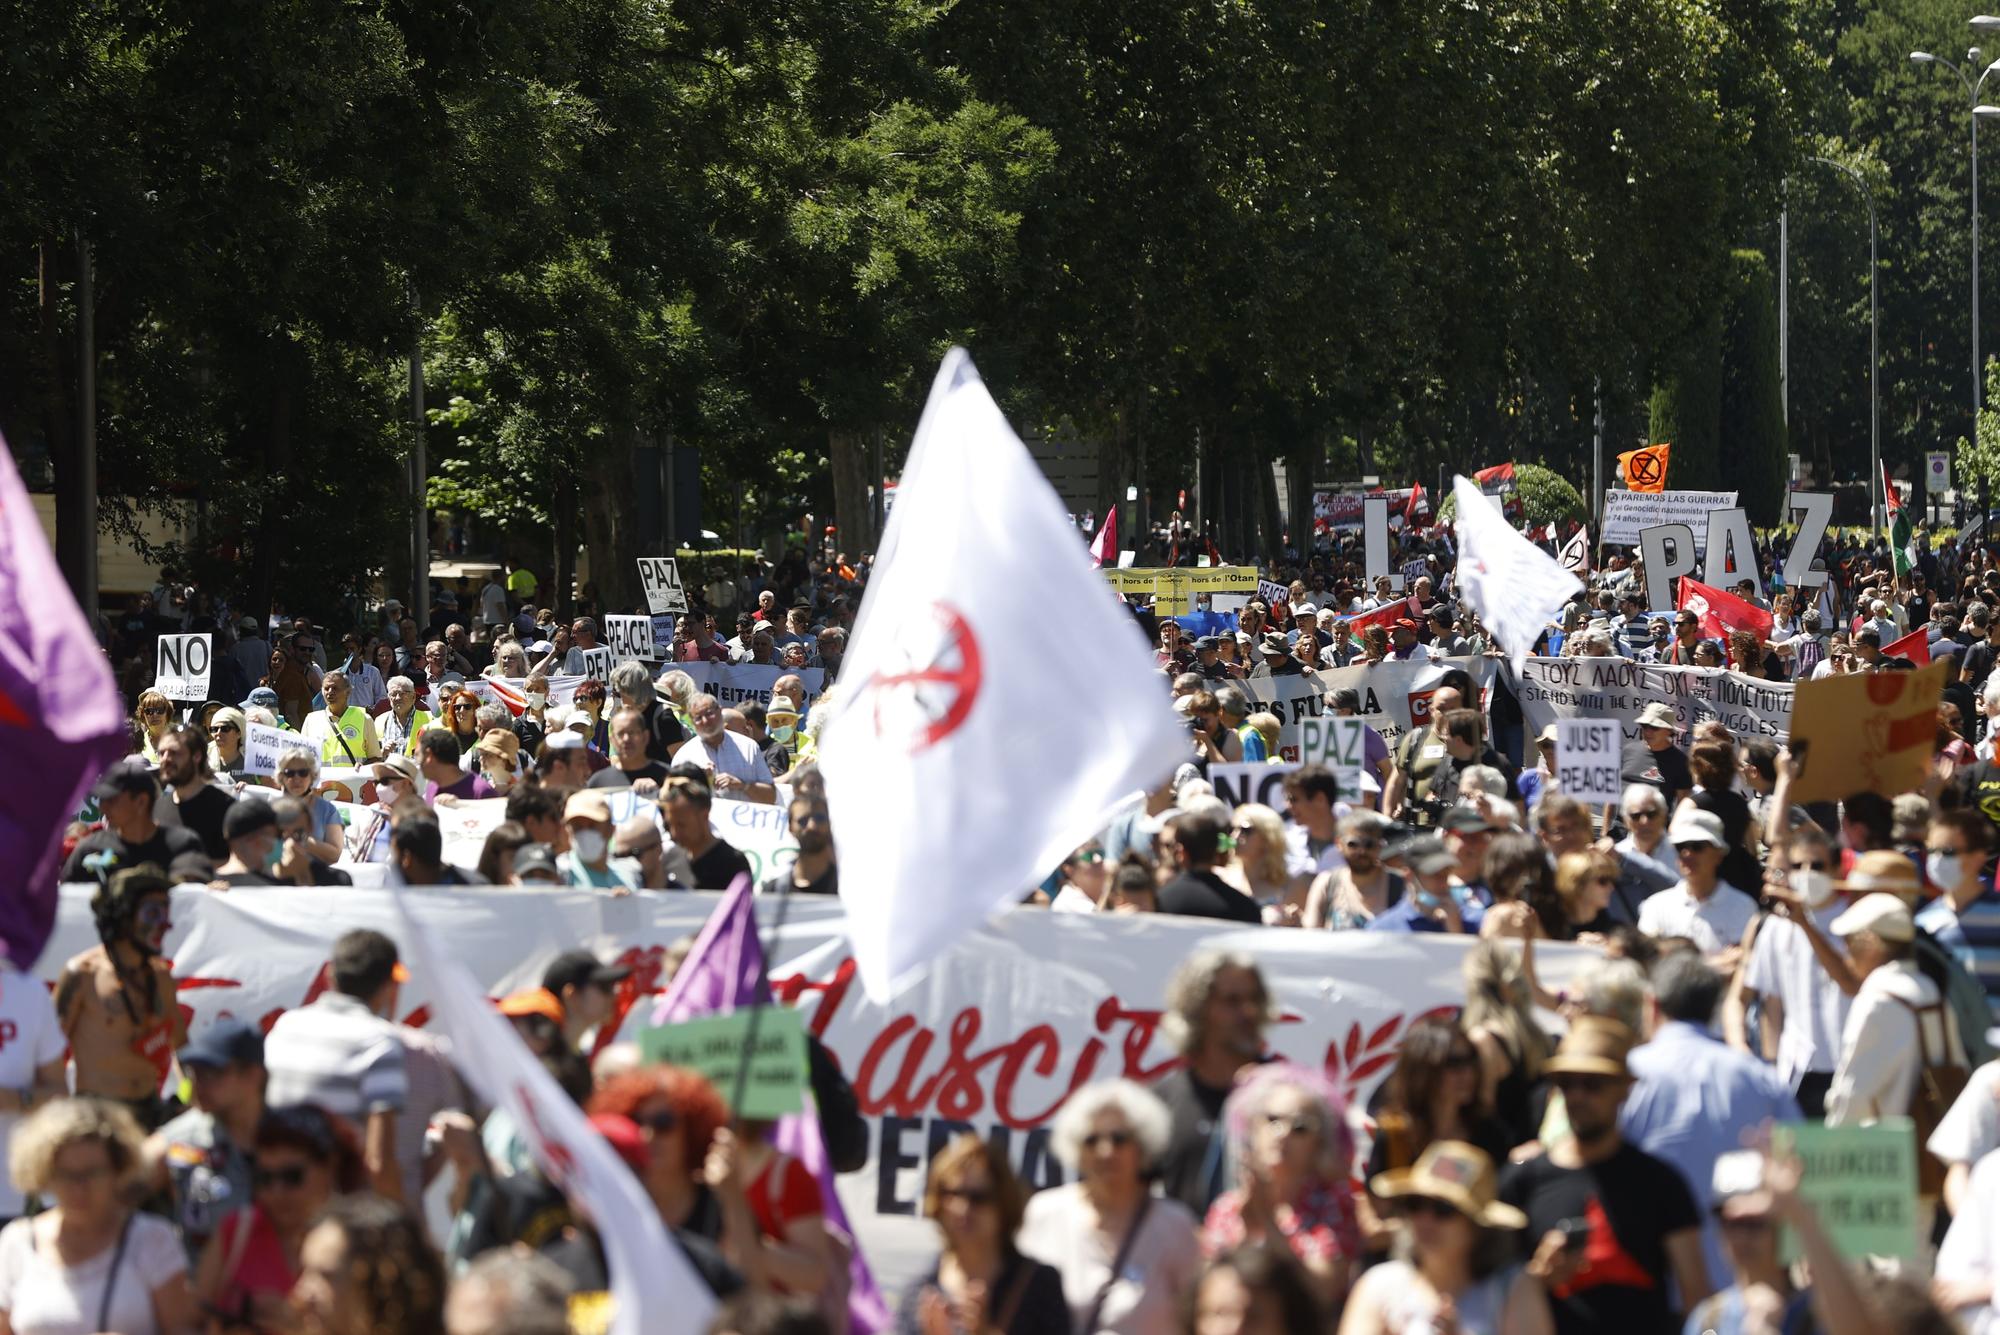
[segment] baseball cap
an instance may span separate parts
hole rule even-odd
[[[544,742],[545,750],[555,750],[584,749],[587,744],[580,732],[565,726],[546,735]],[[582,721],[587,731],[589,721],[585,717]]]
[[[513,859],[513,871],[515,879],[525,883],[533,876],[545,877],[549,882],[560,882],[561,875],[553,855],[545,845],[531,844],[517,850]]]
[[[260,628],[257,620],[253,617],[245,616],[238,621],[237,628],[240,633],[247,635],[256,635]]]
[[[116,763],[106,770],[92,789],[91,796],[99,803],[121,795],[139,793],[157,793],[157,785],[153,770],[139,760],[124,760]]]
[[[1457,833],[1472,833],[1498,830],[1478,808],[1469,806],[1454,806],[1444,811],[1437,820],[1438,828]]]
[[[1865,930],[1873,932],[1885,941],[1905,943],[1914,940],[1914,923],[1908,907],[1894,894],[1879,892],[1868,894],[1856,901],[1829,925],[1830,932],[1844,938]]]
[[[565,1022],[566,1012],[560,1000],[544,988],[533,988],[515,992],[500,1000],[496,1006],[502,1014],[511,1018],[519,1018],[529,1016],[540,1016],[560,1025]]]
[[[608,823],[611,819],[609,803],[602,790],[585,789],[571,793],[566,802],[563,817],[564,821],[579,818]]]
[[[1706,844],[1725,849],[1729,846],[1721,819],[1713,813],[1683,806],[1675,815],[1667,835],[1668,842],[1676,847],[1686,844]]]
[[[243,1066],[264,1066],[264,1042],[262,1034],[241,1020],[233,1017],[224,1017],[208,1027],[200,1036],[192,1039],[178,1052],[178,1059],[183,1067],[198,1066],[221,1067],[232,1065]]]
[[[1218,650],[1220,641],[1216,635],[1205,635],[1195,639],[1195,648],[1199,651],[1213,651]]]
[[[559,998],[565,987],[592,984],[613,986],[631,974],[631,969],[603,963],[590,952],[581,949],[562,952],[545,969],[541,986]]]
[[[241,704],[241,708],[258,707],[275,710],[280,706],[280,700],[276,691],[269,687],[260,686],[253,689]]]
[[[1457,857],[1436,836],[1423,836],[1406,841],[1401,847],[1401,858],[1410,869],[1420,874],[1434,874],[1448,869],[1456,865]]]
[[[223,834],[225,841],[232,842],[267,828],[275,829],[278,823],[276,815],[270,803],[260,798],[243,798],[231,805],[225,813],[223,823]]]

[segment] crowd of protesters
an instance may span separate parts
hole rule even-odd
[[[1548,629],[1538,652],[1729,668],[1772,680],[1909,668],[1882,648],[1926,627],[1930,658],[1952,657],[1930,782],[1918,791],[1797,805],[1784,741],[1677,729],[1670,709],[1639,717],[1652,763],[1608,809],[1563,794],[1546,735],[1528,739],[1508,690],[1479,691],[1466,663],[1496,648],[1452,590],[1453,552],[1444,531],[1402,542],[1429,572],[1396,594],[1363,577],[1359,544],[1332,534],[1265,569],[1288,593],[1180,618],[1133,607],[1189,732],[1188,758],[1023,896],[1055,913],[1184,915],[1276,931],[1438,933],[1465,937],[1462,1006],[1410,1025],[1387,1080],[1359,1107],[1319,1072],[1271,1057],[1274,1002],[1253,952],[1198,950],[1168,982],[1163,1029],[1183,1061],[1154,1086],[1104,1079],[1073,1092],[1048,1131],[1067,1182],[1032,1194],[993,1142],[963,1135],[931,1156],[920,1209],[937,1227],[936,1265],[895,1299],[904,1332],[1374,1332],[1928,1331],[2000,1321],[2000,1098],[1989,1008],[2000,994],[2000,783],[1987,722],[2000,714],[2000,576],[1986,552],[1924,549],[1914,571],[1861,540],[1829,544],[1830,595],[1798,602],[1772,587],[1773,555],[1740,593],[1772,613],[1763,642],[1715,643],[1615,555]],[[1,986],[0,1115],[13,1183],[0,1207],[0,1318],[9,1331],[541,1332],[601,1325],[608,1278],[601,1229],[543,1175],[507,1116],[478,1106],[439,1039],[393,1020],[406,973],[395,941],[371,930],[341,936],[320,995],[262,1029],[225,1019],[189,1036],[163,949],[177,886],[220,895],[346,884],[365,863],[400,885],[559,885],[616,895],[726,888],[749,864],[710,823],[715,799],[782,804],[797,857],[761,890],[838,894],[837,849],[814,753],[869,565],[796,552],[697,588],[663,661],[587,673],[605,607],[559,617],[527,570],[435,591],[430,609],[347,607],[336,617],[242,614],[168,576],[104,634],[135,700],[129,758],[106,772],[69,836],[63,879],[91,883],[100,945],[66,962],[54,993]],[[846,1249],[815,1180],[700,1076],[597,1040],[625,971],[573,949],[498,1008],[632,1172],[735,1332],[841,1330]],[[1289,770],[1279,805],[1228,802],[1207,777],[1214,764],[1281,761],[1280,721],[1257,707],[1266,680],[1417,658],[1439,664],[1429,721],[1391,743],[1373,733],[1362,792],[1315,764]],[[1922,1263],[1872,1267],[1840,1255],[1772,1126],[1809,1119],[1840,1128],[1906,1115],[1922,1136]],[[213,697],[187,716],[144,682],[154,636],[181,630],[218,635]],[[861,1168],[867,1140],[837,1064],[815,1060],[812,1085],[836,1168]],[[446,862],[437,810],[492,797],[506,805],[474,868]],[[770,703],[725,707],[676,665],[713,662],[776,668]],[[269,777],[246,772],[249,723],[296,735]],[[1537,943],[1582,946],[1589,960],[1550,987]],[[359,776],[345,807],[329,800],[323,768]],[[518,687],[518,706],[468,688],[485,678]],[[1358,691],[1328,690],[1330,713],[1360,714]],[[550,681],[587,675],[563,704]]]

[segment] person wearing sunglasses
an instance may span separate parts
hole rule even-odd
[[[138,753],[148,762],[158,764],[157,746],[159,741],[175,718],[173,703],[159,690],[148,688],[140,693],[133,718],[139,726],[140,744]]]
[[[1089,913],[1098,911],[1104,900],[1110,869],[1104,858],[1103,850],[1095,839],[1071,852],[1057,870],[1058,889],[1049,904],[1052,911],[1070,913]]]
[[[1530,1222],[1522,1211],[1497,1199],[1495,1161],[1481,1149],[1457,1140],[1440,1140],[1429,1146],[1413,1166],[1376,1175],[1369,1184],[1375,1196],[1394,1209],[1407,1236],[1407,1256],[1374,1266],[1357,1284],[1342,1317],[1339,1335],[1397,1335],[1410,1331],[1451,1330],[1468,1335],[1549,1335],[1556,1328],[1545,1287],[1550,1249],[1545,1249],[1528,1268],[1505,1263],[1514,1250],[1504,1242]]]
[[[319,757],[315,750],[301,745],[294,745],[281,752],[275,776],[280,793],[295,800],[305,809],[308,818],[302,843],[303,851],[313,859],[328,864],[338,861],[345,840],[346,828],[337,804],[317,791],[320,768]]]
[[[300,1274],[300,1251],[314,1220],[335,1195],[356,1191],[363,1185],[362,1154],[352,1130],[313,1104],[266,1110],[257,1126],[250,1206],[227,1216],[201,1254],[192,1277],[195,1300],[223,1330],[278,1331],[289,1329],[287,1299]]]
[[[1211,1205],[1203,1229],[1203,1247],[1211,1257],[1249,1243],[1287,1247],[1304,1271],[1319,1303],[1328,1311],[1339,1308],[1360,1260],[1360,1238],[1350,1178],[1355,1146],[1346,1121],[1346,1102],[1324,1077],[1304,1067],[1281,1061],[1255,1067],[1230,1097],[1224,1111],[1230,1160],[1235,1166],[1239,1182]]]
[[[1127,1079],[1094,1082],[1070,1095],[1050,1127],[1051,1148],[1073,1181],[1040,1192],[1030,1199],[1018,1242],[1023,1254],[1057,1269],[1071,1316],[1069,1329],[1079,1332],[1117,1331],[1125,1335],[1163,1335],[1180,1330],[1181,1308],[1199,1273],[1202,1252],[1195,1217],[1179,1200],[1151,1195],[1149,1177],[1166,1151],[1172,1122],[1167,1108],[1157,1095]]]
[[[1363,811],[1344,816],[1339,825],[1339,848],[1347,865],[1319,874],[1313,881],[1305,901],[1303,924],[1309,928],[1332,930],[1360,930],[1404,899],[1407,888],[1405,878],[1387,869],[1382,860],[1384,821],[1374,813]]]
[[[1032,1335],[1068,1329],[1070,1318],[1058,1271],[1021,1255],[1015,1240],[1023,1221],[1028,1193],[993,1143],[967,1132],[954,1139],[931,1159],[923,1200],[923,1214],[937,1223],[942,1245],[940,1256],[927,1275],[904,1291],[897,1330],[913,1332],[964,1330],[1005,1335]]]

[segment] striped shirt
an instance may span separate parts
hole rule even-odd
[[[1929,933],[1972,974],[1986,992],[1996,1017],[2000,1020],[2000,896],[1989,886],[1980,896],[1962,910],[1954,910],[1947,897],[1941,897],[1917,913],[1914,924]]]
[[[311,1004],[282,1014],[266,1036],[267,1104],[276,1107],[310,1103],[357,1123],[376,1111],[400,1111],[409,1100],[403,1048],[392,1025],[371,1013],[360,999],[329,991]]]

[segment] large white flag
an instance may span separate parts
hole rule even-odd
[[[1454,481],[1458,543],[1458,589],[1509,656],[1517,677],[1548,620],[1582,587],[1577,578],[1519,534],[1489,504],[1477,485],[1460,475]]]
[[[952,349],[933,383],[868,590],[820,746],[854,959],[865,990],[878,1004],[1000,907],[1017,899],[1102,824],[1118,801],[1165,778],[1191,751],[1140,631],[1090,561],[1059,499],[1000,412],[963,349]]]
[[[529,1050],[461,964],[436,946],[429,929],[412,914],[405,898],[423,891],[403,890],[396,895],[401,953],[412,969],[413,985],[426,993],[440,1028],[452,1040],[454,1065],[487,1104],[506,1109],[526,1139],[543,1173],[589,1216],[597,1228],[605,1250],[613,1305],[611,1335],[649,1335],[653,1332],[705,1330],[715,1308],[714,1296],[667,1234],[658,1213],[633,1174]]]

